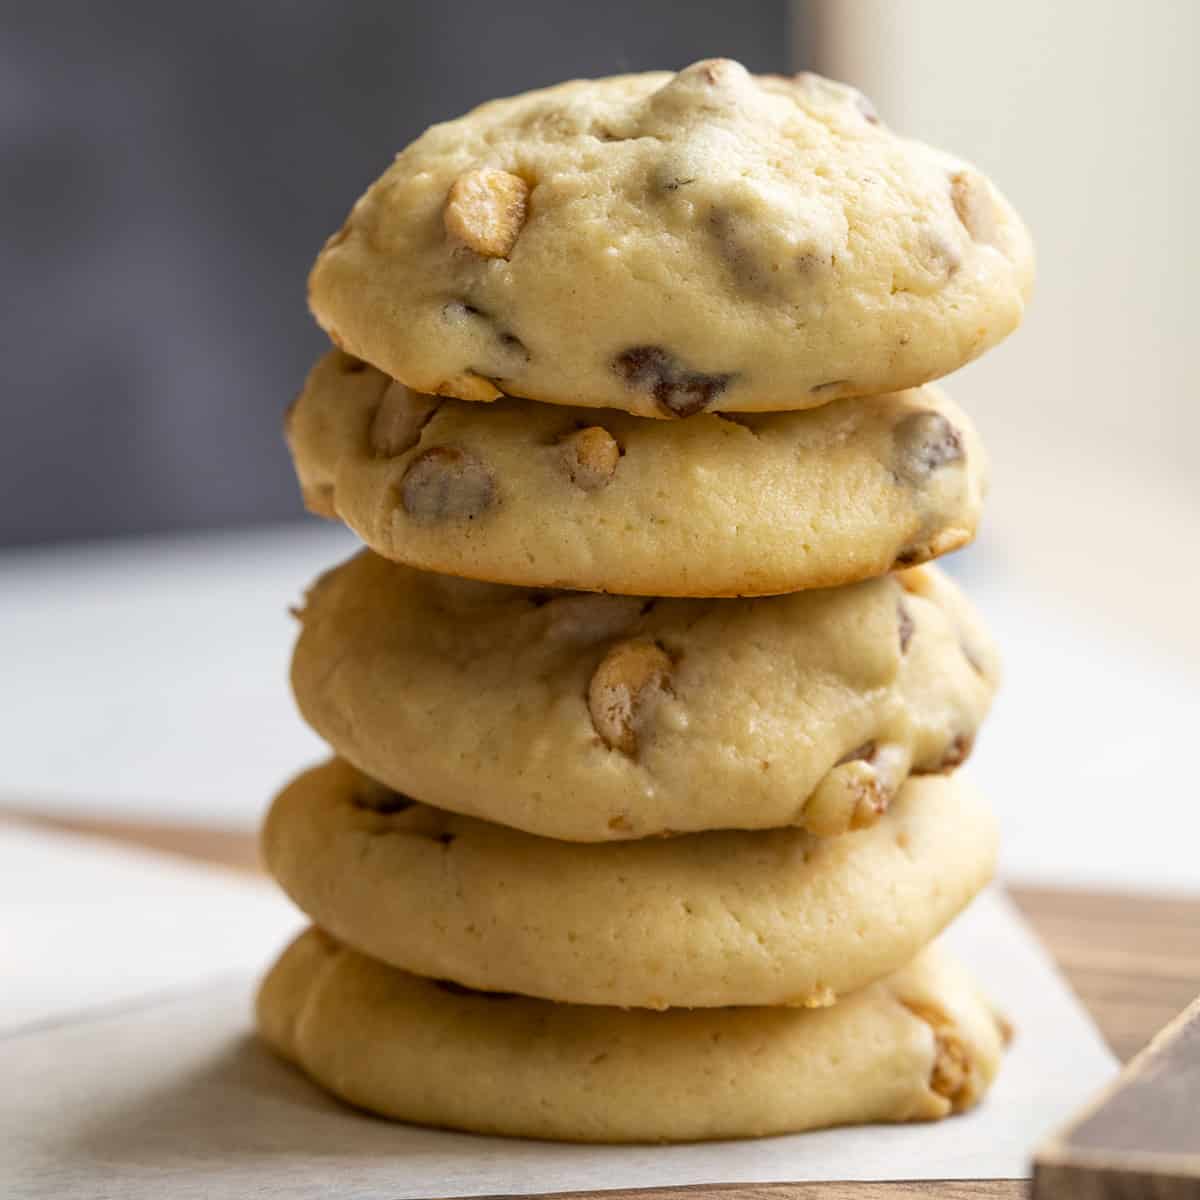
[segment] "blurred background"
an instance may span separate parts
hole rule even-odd
[[[279,430],[283,411],[324,342],[304,309],[304,278],[319,245],[393,154],[425,127],[488,98],[575,76],[681,66],[700,57],[730,55],[757,71],[819,70],[861,86],[891,126],[972,159],[994,177],[1030,223],[1040,251],[1039,290],[1025,329],[951,382],[980,424],[994,457],[993,494],[982,538],[950,563],[996,628],[1008,658],[1008,684],[972,765],[1004,813],[1008,875],[1029,880],[1200,888],[1200,789],[1183,750],[1200,719],[1200,402],[1188,352],[1198,251],[1200,85],[1189,61],[1200,38],[1200,7],[1186,1],[1014,0],[1000,8],[933,0],[814,0],[741,5],[620,0],[600,6],[460,1],[453,6],[248,0],[178,7],[133,0],[107,6],[0,3],[0,262],[6,293],[0,528],[0,807],[252,827],[277,783],[322,750],[294,715],[284,682],[292,629],[284,610],[316,572],[353,548],[349,534],[304,517]]]

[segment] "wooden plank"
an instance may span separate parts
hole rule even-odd
[[[40,828],[98,837],[209,863],[243,870],[260,871],[256,837],[247,833],[164,823],[146,823],[34,814],[21,811],[0,809],[0,818],[27,824]]]
[[[1025,1181],[914,1181],[907,1182],[870,1183],[862,1182],[789,1184],[698,1185],[682,1187],[595,1192],[556,1193],[543,1200],[1015,1200],[1029,1197]],[[483,1200],[506,1200],[502,1196]]]
[[[1126,1197],[1160,1197],[1164,1200],[1200,1196],[1200,1001],[1200,996],[1174,1020],[1167,1025],[1088,1109],[1037,1151],[1033,1191],[1035,1200],[1122,1200]]]
[[[1078,891],[1060,891],[1012,888],[1011,894],[1041,938],[1120,1059],[1127,1061],[1200,992],[1200,898],[1137,896]]]
[[[1200,990],[1200,898],[1147,897],[1085,891],[1019,888],[1010,891],[1119,1057],[1127,1060]],[[562,1194],[578,1200],[1021,1200],[1030,1194],[1024,1180],[867,1183],[721,1185],[614,1192]],[[252,835],[168,825],[6,815],[42,826],[97,836],[244,870],[259,870],[255,839]],[[1129,1196],[1152,1198],[1154,1193],[1128,1192]],[[1178,1193],[1167,1193],[1166,1200],[1178,1200]]]

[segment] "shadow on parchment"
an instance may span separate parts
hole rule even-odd
[[[134,1102],[96,1114],[73,1138],[69,1153],[79,1164],[92,1163],[103,1169],[214,1171],[254,1169],[283,1158],[308,1160],[339,1159],[363,1165],[365,1160],[425,1158],[437,1142],[437,1154],[453,1154],[455,1141],[480,1142],[469,1135],[415,1128],[390,1122],[355,1109],[325,1094],[293,1067],[279,1059],[256,1038],[247,1034],[233,1038],[201,1067],[181,1075],[168,1086],[146,1092]]]

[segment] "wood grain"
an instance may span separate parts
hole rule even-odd
[[[1089,891],[1014,888],[1009,891],[1043,941],[1120,1059],[1128,1060],[1200,992],[1200,899],[1138,896]],[[1020,1200],[1030,1194],[1026,1181],[934,1181],[930,1182],[722,1185],[560,1195],[601,1200]],[[244,870],[259,870],[255,839],[249,834],[174,826],[0,814],[39,825],[91,835]],[[1153,1193],[1131,1191],[1127,1195],[1152,1197]],[[1176,1200],[1176,1192],[1163,1195]]]
[[[1097,1023],[1118,1057],[1126,1062],[1200,993],[1200,897],[1186,899],[1020,888],[1010,892]]]
[[[41,828],[91,836],[177,855],[191,860],[256,872],[261,870],[255,837],[246,833],[183,825],[142,823],[30,814],[22,811],[0,809],[0,818],[32,825]]]
[[[1200,1195],[1200,997],[1153,1039],[1088,1111],[1038,1149],[1032,1190],[1036,1200],[1073,1200],[1077,1197],[1117,1200],[1130,1196],[1155,1196],[1165,1200]]]

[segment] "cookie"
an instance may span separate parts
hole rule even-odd
[[[314,927],[293,942],[265,979],[257,999],[260,1034],[279,1054],[301,1067],[313,1080],[356,1107],[407,1122],[489,1134],[587,1142],[686,1141],[781,1134],[837,1125],[938,1119],[980,1101],[998,1070],[1003,1047],[999,1021],[960,965],[933,947],[893,976],[822,1010],[744,1008],[653,1013],[578,1006],[467,990],[406,973],[361,956]]]
[[[714,58],[680,71],[577,81],[484,105],[456,120],[434,126],[401,153],[324,247],[310,277],[311,310],[335,343],[418,391],[486,401],[505,394],[583,407],[609,407],[669,419],[705,410],[737,412],[802,409],[847,396],[883,394],[913,387],[954,371],[1014,330],[1022,316],[1034,277],[1031,242],[1017,215],[986,178],[969,164],[891,132],[857,91],[813,75],[753,77],[737,62]]]
[[[932,386],[884,397],[840,400],[806,412],[724,416],[703,413],[680,425],[647,421],[621,412],[563,408],[510,398],[485,406],[417,394],[353,357],[334,350],[316,365],[288,418],[288,438],[306,502],[315,513],[343,518],[378,554],[422,569],[510,584],[663,596],[757,595],[833,586],[883,574],[897,563],[919,563],[968,543],[978,522],[986,477],[985,453],[966,415]]]
[[[997,837],[994,818],[985,802],[960,776],[911,779],[873,828],[824,839],[800,830],[718,832],[608,844],[580,844],[542,838],[414,802],[371,781],[338,759],[296,778],[274,801],[262,835],[263,863],[310,919],[362,953],[412,972],[486,990],[520,993],[562,1002],[653,1008],[783,1004],[820,1007],[900,967],[941,931],[987,882],[993,872]]]
[[[292,664],[293,689],[303,717],[339,754],[385,785],[434,805],[557,839],[596,841],[722,828],[768,828],[797,824],[826,835],[871,822],[910,771],[945,771],[965,759],[997,684],[998,665],[992,642],[959,590],[934,567],[925,567],[843,587],[758,599],[713,600],[655,599],[512,588],[416,571],[365,551],[321,578],[307,595]]]

